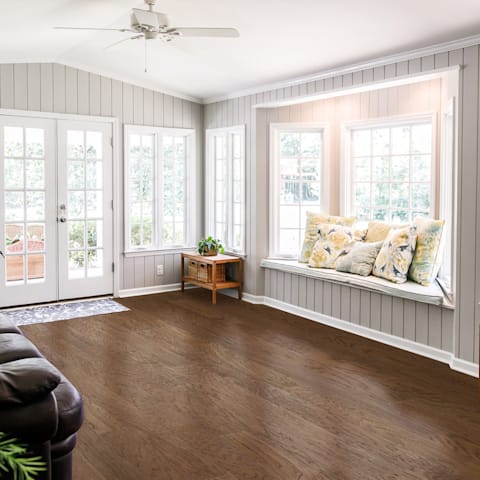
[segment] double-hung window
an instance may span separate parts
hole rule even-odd
[[[191,214],[194,183],[194,129],[175,129],[148,127],[125,126],[125,213],[126,251],[156,250],[192,246],[191,232],[189,227],[194,220]]]
[[[346,172],[346,194],[347,212],[356,216],[358,221],[366,224],[370,220],[376,220],[395,223],[409,223],[417,216],[435,216],[434,194],[435,190],[435,168],[433,150],[433,125],[432,116],[380,123],[373,125],[359,125],[350,128],[350,141]]]
[[[321,125],[314,125],[272,124],[270,134],[270,257],[297,257],[300,251],[305,229],[306,212],[310,210],[319,212],[328,210],[328,192],[327,179],[324,161],[324,133],[325,127]]]
[[[207,152],[206,193],[206,234],[220,239],[225,248],[229,252],[240,254],[245,254],[245,126],[239,126],[206,130]]]

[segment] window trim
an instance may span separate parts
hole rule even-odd
[[[432,159],[431,180],[430,182],[432,187],[431,196],[431,204],[429,214],[434,218],[438,218],[439,206],[437,200],[439,196],[439,160],[437,153],[438,134],[437,129],[437,114],[433,112],[415,114],[398,115],[367,120],[357,120],[349,122],[344,122],[341,127],[341,147],[340,155],[341,161],[339,178],[344,180],[339,182],[340,210],[343,215],[352,215],[352,184],[353,180],[352,175],[352,159],[351,155],[352,141],[352,131],[363,128],[370,129],[386,127],[391,128],[397,126],[419,124],[427,121],[431,122],[432,128],[432,148],[431,153]]]
[[[196,194],[196,158],[195,129],[145,126],[124,124],[124,131],[123,147],[124,163],[123,167],[124,175],[124,193],[123,197],[124,211],[124,255],[128,257],[138,254],[147,254],[165,252],[174,252],[180,250],[194,248],[196,239],[192,237],[195,232],[189,217],[194,217],[194,202]],[[130,178],[128,149],[129,145],[128,136],[133,133],[148,135],[154,135],[155,139],[154,182],[153,218],[154,222],[154,243],[149,247],[131,248],[130,243],[130,222],[129,207],[130,203],[129,190],[129,182]],[[184,136],[186,140],[185,196],[185,245],[174,245],[164,246],[159,243],[161,228],[161,222],[159,216],[160,207],[159,201],[161,190],[158,168],[162,153],[159,147],[161,137],[170,136]]]
[[[279,229],[279,182],[275,181],[279,173],[279,135],[283,132],[320,132],[322,136],[321,169],[321,180],[320,178],[321,192],[320,202],[323,211],[330,212],[330,174],[331,170],[329,148],[329,143],[330,135],[328,122],[283,122],[281,123],[270,123],[269,134],[269,223],[268,258],[291,259],[298,257],[299,252],[289,255],[282,253],[278,251],[278,240],[277,236]],[[312,205],[312,210],[316,208]]]
[[[241,197],[243,204],[243,222],[242,247],[240,250],[232,248],[231,239],[226,240],[221,239],[225,244],[225,252],[244,257],[246,254],[246,232],[247,228],[246,219],[247,204],[246,189],[246,128],[245,124],[241,124],[228,127],[222,127],[206,129],[205,134],[206,169],[205,170],[205,230],[208,235],[212,232],[215,232],[215,187],[213,177],[210,172],[215,172],[215,138],[221,135],[225,135],[228,139],[231,135],[240,134],[240,140],[243,177]],[[226,155],[228,182],[232,181],[232,149],[229,141],[227,141],[227,155]],[[228,212],[227,218],[233,218],[232,209],[233,201],[226,201]],[[229,235],[233,235],[233,226],[229,222],[228,229]]]

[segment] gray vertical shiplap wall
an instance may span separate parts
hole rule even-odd
[[[446,308],[391,296],[350,286],[294,274],[273,269],[265,269],[265,295],[271,298],[355,324],[449,352],[453,352],[454,318],[454,311]]]
[[[203,223],[203,105],[158,92],[59,64],[45,63],[0,64],[0,108],[9,109],[113,117],[117,118],[119,123],[119,150],[117,159],[120,163],[121,179],[118,189],[121,213],[119,217],[123,220],[123,125],[130,124],[166,127],[191,128],[196,129],[196,149],[197,193],[195,201],[196,211],[193,227],[198,237],[203,231]],[[123,225],[120,225],[120,289],[139,288],[176,283],[180,282],[180,254],[147,255],[125,258],[123,254],[124,248]],[[157,276],[155,265],[164,264],[164,276]]]
[[[456,244],[457,249],[456,286],[457,297],[453,319],[453,354],[464,361],[479,363],[480,295],[480,206],[478,200],[480,189],[480,150],[479,146],[480,128],[479,118],[480,108],[480,76],[479,45],[470,46],[375,67],[272,90],[208,104],[204,107],[205,128],[221,127],[241,123],[245,124],[247,133],[246,145],[248,190],[247,195],[247,223],[249,227],[247,234],[246,291],[259,295],[263,293],[262,276],[258,272],[258,263],[265,252],[267,239],[257,239],[257,228],[260,223],[256,218],[256,212],[260,201],[268,201],[264,191],[269,189],[264,180],[266,169],[260,165],[268,162],[257,158],[256,131],[257,116],[251,107],[264,102],[299,97],[354,86],[447,67],[460,66],[459,78],[458,117],[458,166],[456,215],[457,219]],[[279,121],[297,121],[302,107],[298,105],[289,112],[289,118],[283,118]],[[266,113],[258,112],[259,118]],[[263,245],[263,249],[258,247],[259,243]],[[420,311],[416,317],[424,313]],[[259,178],[255,175],[258,170]]]

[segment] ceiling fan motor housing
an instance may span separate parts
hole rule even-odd
[[[142,32],[161,32],[168,28],[169,24],[169,19],[165,14],[157,12],[143,10],[132,8],[131,22],[131,26],[135,31]]]

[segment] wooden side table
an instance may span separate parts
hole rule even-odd
[[[203,256],[198,254],[182,253],[182,265],[181,276],[182,290],[183,292],[185,283],[189,283],[212,291],[212,303],[216,305],[217,294],[217,290],[231,288],[237,288],[239,301],[242,297],[242,259],[238,257],[220,254],[213,256]],[[238,281],[230,280],[226,278],[226,264],[237,264]],[[189,262],[187,266],[187,274],[185,274],[185,261]]]

